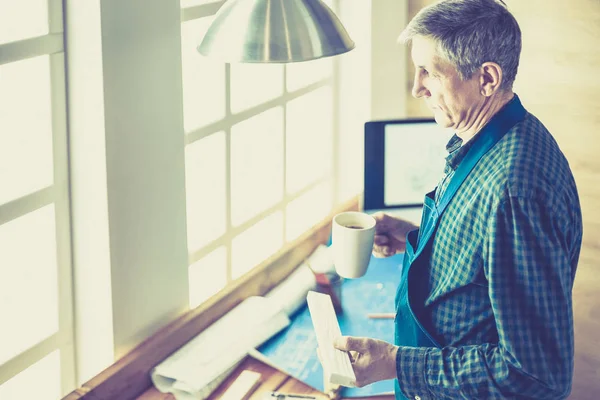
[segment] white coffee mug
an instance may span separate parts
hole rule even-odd
[[[361,212],[345,212],[335,215],[332,224],[332,243],[335,269],[339,275],[345,278],[357,278],[362,276],[366,273],[371,257],[373,245],[376,221],[372,216]]]

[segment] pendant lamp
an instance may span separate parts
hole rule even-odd
[[[221,7],[198,48],[202,55],[228,62],[257,63],[285,63],[306,61],[341,54],[351,50],[356,46],[337,17],[329,7],[320,0],[228,0]]]

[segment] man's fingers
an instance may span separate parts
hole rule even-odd
[[[387,236],[387,242],[383,243],[383,239],[379,244],[375,240],[373,247],[373,252],[376,257],[388,257],[394,255],[398,252],[405,251],[406,246],[406,242],[398,239],[392,236]]]
[[[383,221],[387,216],[384,212],[380,211],[373,214],[372,215],[373,217],[376,221],[377,222]]]
[[[340,350],[346,351],[350,350],[348,348],[347,337],[342,336],[342,337],[335,339],[333,342],[334,347]]]
[[[387,257],[383,254],[374,250],[372,253],[374,257],[379,258],[383,258]]]
[[[383,212],[379,212],[372,215],[376,221],[376,223],[375,230],[377,234],[378,232],[385,233],[390,229],[390,223],[389,216]]]
[[[380,246],[374,246],[373,249],[372,253],[375,257],[379,258],[383,258],[387,257],[387,252],[384,247]]]
[[[374,238],[374,244],[380,246],[382,246],[388,244],[390,240],[389,239],[387,235],[375,235]]]
[[[393,255],[396,254],[396,249],[393,249],[389,246],[378,246],[374,245],[373,248],[373,255],[380,258],[383,257],[388,257]]]
[[[353,351],[362,352],[366,350],[365,342],[363,338],[348,336],[343,336],[338,338],[334,342],[334,347],[341,350],[346,351]]]

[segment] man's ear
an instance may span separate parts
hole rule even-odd
[[[498,91],[502,82],[503,78],[503,72],[501,68],[497,63],[491,62],[485,62],[480,69],[480,86],[481,94],[486,97],[489,97]]]

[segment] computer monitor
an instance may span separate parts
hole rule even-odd
[[[368,211],[415,207],[422,207],[424,195],[435,188],[442,176],[447,154],[446,145],[452,136],[452,130],[440,127],[433,119],[397,119],[399,120],[371,121],[365,124],[365,161],[363,210]]]

